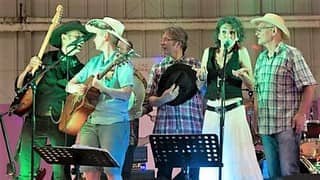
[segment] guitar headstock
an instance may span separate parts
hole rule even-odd
[[[52,20],[52,24],[55,26],[59,25],[63,14],[63,6],[59,4],[56,8],[56,12]]]
[[[128,63],[129,61],[128,56],[127,58],[126,54],[122,53],[117,53],[116,56],[116,58],[113,62],[113,66],[118,65],[122,65]]]

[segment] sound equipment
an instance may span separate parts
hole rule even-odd
[[[142,169],[138,170],[132,170],[131,172],[131,176],[130,180],[154,180],[155,178],[155,171],[153,170],[145,170]]]

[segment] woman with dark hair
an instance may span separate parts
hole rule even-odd
[[[252,89],[252,69],[249,55],[247,49],[240,44],[244,38],[244,31],[241,23],[236,17],[222,17],[217,23],[214,40],[217,46],[206,48],[203,53],[201,69],[197,70],[197,76],[202,83],[201,85],[206,85],[207,88],[205,96],[208,101],[205,113],[203,129],[202,132],[205,134],[213,133],[219,135],[220,129],[221,103],[222,93],[225,92],[225,114],[223,140],[223,149],[222,160],[223,164],[222,171],[222,179],[226,180],[233,179],[253,179],[258,180],[263,178],[258,163],[256,156],[249,127],[246,118],[245,108],[242,102],[242,86]],[[218,168],[200,168],[200,179],[218,179]],[[225,90],[222,89],[222,80],[225,73]]]

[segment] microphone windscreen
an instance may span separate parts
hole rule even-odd
[[[233,40],[229,39],[227,39],[224,43],[224,47],[227,48],[231,46],[234,42]]]

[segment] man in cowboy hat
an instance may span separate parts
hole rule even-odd
[[[185,57],[185,52],[187,48],[187,44],[188,36],[185,30],[180,27],[169,27],[164,30],[160,41],[160,45],[163,51],[165,58],[158,64],[152,66],[146,91],[150,105],[157,107],[157,112],[153,134],[201,134],[203,115],[203,107],[202,98],[196,84],[196,73],[190,68],[193,67],[200,68],[200,61],[193,58]],[[158,167],[157,179],[172,179],[172,169],[169,165],[167,166]],[[191,168],[190,173],[191,179],[195,180],[198,179],[199,173],[199,168]],[[174,179],[184,179],[185,177],[183,171]],[[170,84],[166,84],[173,79],[180,79],[180,80],[174,81]],[[159,91],[159,89],[163,89],[163,91]],[[175,101],[180,98],[182,100]]]
[[[267,161],[270,178],[273,178],[300,173],[299,164],[299,148],[300,136],[305,124],[306,117],[310,111],[309,110],[312,100],[316,82],[300,51],[293,47],[286,44],[283,40],[290,38],[290,33],[284,22],[283,18],[276,14],[268,13],[262,17],[256,18],[250,21],[257,27],[256,33],[258,44],[266,48],[258,56],[255,67],[255,89],[257,93],[258,109],[258,123],[264,149],[265,156]]]
[[[75,55],[80,51],[85,41],[91,37],[91,35],[79,21],[72,21],[61,25],[53,31],[49,43],[59,50],[50,51],[44,54],[41,60],[36,56],[32,57],[29,63],[24,70],[18,77],[16,83],[16,89],[18,93],[20,88],[34,76],[36,76],[50,66],[57,62],[53,68],[48,69],[48,70],[37,85],[35,105],[36,109],[35,110],[36,120],[34,142],[34,146],[44,146],[49,138],[51,145],[62,146],[71,145],[66,141],[72,141],[71,138],[67,139],[64,133],[58,131],[58,121],[63,103],[66,97],[65,87],[69,79],[71,79],[83,66]],[[23,127],[18,145],[17,153],[18,163],[20,166],[20,172],[19,179],[31,179],[31,168],[30,164],[33,164],[34,170],[38,169],[40,165],[40,157],[36,154],[34,154],[34,162],[31,162],[31,133],[32,131],[31,118],[32,113],[29,113],[26,117]],[[54,179],[66,179],[66,176],[64,175],[63,166],[57,165],[53,165],[53,169]]]
[[[128,146],[130,129],[128,109],[129,98],[132,91],[133,81],[133,68],[132,64],[126,61],[127,59],[117,51],[116,47],[119,40],[127,44],[129,43],[122,37],[125,27],[120,21],[109,17],[101,19],[92,19],[87,22],[86,29],[90,32],[95,34],[94,42],[97,50],[103,52],[91,58],[85,66],[68,84],[66,90],[71,93],[85,94],[84,91],[90,86],[98,89],[101,93],[99,97],[99,101],[93,112],[89,116],[86,122],[80,132],[80,144],[83,145],[107,149],[120,166],[118,167],[105,167],[104,170],[108,179],[121,179],[121,172],[123,165],[126,150]],[[100,178],[102,167],[86,167],[84,166],[80,168],[84,173],[87,180],[95,180]],[[97,78],[97,74],[101,73],[111,66],[113,67],[102,77]],[[84,83],[92,74],[94,77],[91,84]]]

